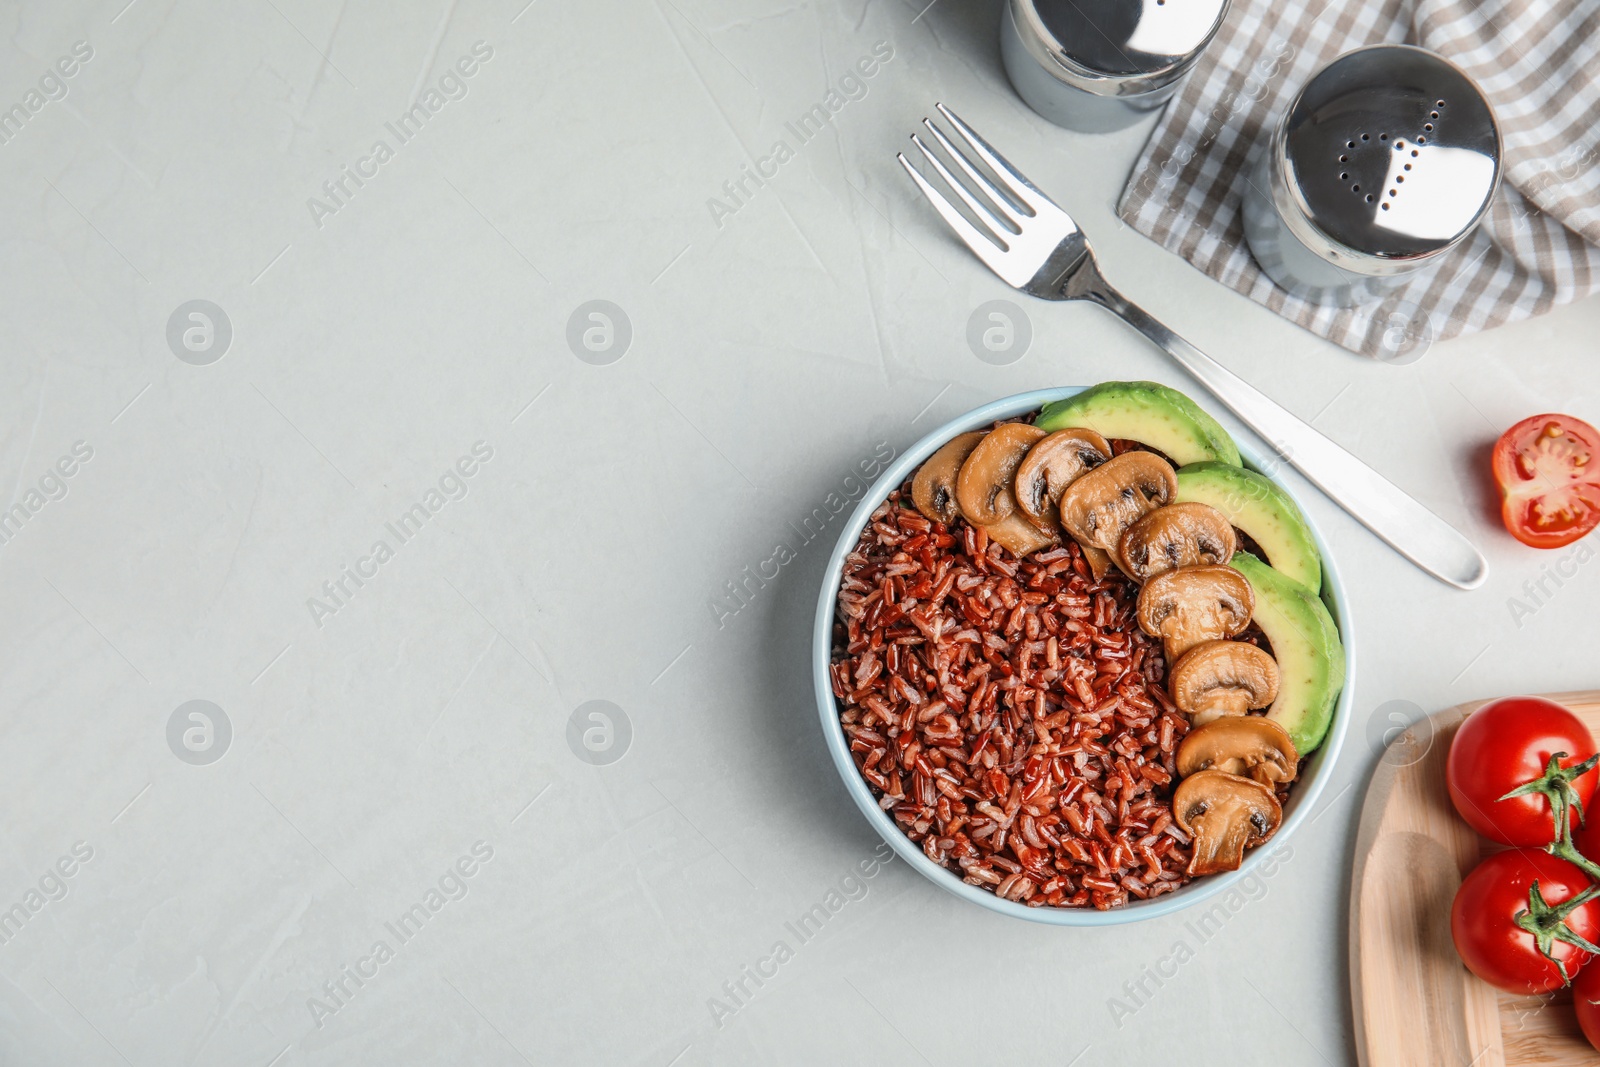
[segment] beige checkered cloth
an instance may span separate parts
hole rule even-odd
[[[1123,220],[1219,280],[1307,329],[1354,351],[1385,359],[1394,352],[1393,309],[1412,319],[1411,332],[1445,338],[1527,318],[1600,289],[1600,0],[1235,0],[1227,19],[1190,78],[1168,107],[1136,165],[1118,208]],[[1384,301],[1382,312],[1326,308],[1287,295],[1258,270],[1244,241],[1239,203],[1247,155],[1302,85],[1332,58],[1350,49],[1379,42],[1419,44],[1445,55],[1468,73],[1492,100],[1505,140],[1506,177],[1482,229],[1431,273]]]

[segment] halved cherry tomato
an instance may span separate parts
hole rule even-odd
[[[1521,542],[1536,548],[1557,548],[1572,543],[1600,525],[1600,430],[1581,420],[1562,414],[1540,414],[1523,420],[1506,431],[1497,441],[1492,456],[1493,473],[1502,495],[1502,517],[1507,530]]]
[[[1582,969],[1573,986],[1574,1004],[1578,1021],[1584,1034],[1596,1049],[1600,1049],[1600,966]]]
[[[1489,856],[1464,878],[1451,907],[1451,933],[1459,956],[1474,974],[1500,989],[1520,995],[1536,995],[1566,985],[1558,965],[1541,953],[1535,935],[1517,924],[1517,917],[1530,909],[1530,888],[1537,881],[1543,901],[1555,910],[1590,887],[1589,878],[1576,866],[1534,849],[1512,849]],[[1579,905],[1564,917],[1565,930],[1591,944],[1600,933],[1600,898]],[[1590,953],[1564,940],[1552,939],[1548,949],[1566,970],[1566,980],[1578,975]]]
[[[1508,697],[1485,704],[1462,723],[1453,739],[1447,759],[1447,786],[1456,810],[1474,830],[1503,844],[1540,848],[1554,841],[1557,832],[1549,798],[1536,793],[1502,799],[1506,794],[1544,775],[1552,754],[1566,753],[1559,761],[1560,768],[1571,768],[1596,754],[1595,741],[1585,724],[1565,706],[1540,697]],[[1578,800],[1588,816],[1600,769],[1591,769],[1573,778],[1566,798]],[[1590,817],[1600,823],[1600,811]]]

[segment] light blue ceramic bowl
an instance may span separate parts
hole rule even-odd
[[[1250,851],[1239,871],[1197,879],[1181,889],[1149,901],[1134,901],[1119,909],[1028,907],[963,882],[956,874],[930,861],[880,807],[852,760],[831,689],[829,671],[835,602],[845,558],[856,544],[873,511],[941,445],[959,433],[986,427],[997,420],[1015,417],[1082,391],[1082,386],[1030,391],[994,401],[933,430],[889,467],[856,508],[842,532],[824,573],[813,632],[813,676],[823,736],[845,787],[875,831],[910,865],[945,890],[986,908],[1014,917],[1061,926],[1107,926],[1163,916],[1222,894],[1261,865],[1268,852],[1287,841],[1309,817],[1338,756],[1351,715],[1351,701],[1356,671],[1355,646],[1344,587],[1332,553],[1313,522],[1310,526],[1322,559],[1323,580],[1322,596],[1340,629],[1347,658],[1346,679],[1326,738],[1291,791],[1281,828],[1267,846]],[[1271,476],[1277,469],[1249,441],[1237,442],[1246,466]]]

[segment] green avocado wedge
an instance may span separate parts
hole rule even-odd
[[[1153,381],[1103,382],[1071,397],[1044,406],[1035,425],[1049,432],[1071,427],[1095,430],[1105,437],[1133,440],[1166,454],[1178,467],[1211,460],[1239,467],[1241,460],[1236,444],[1220,424],[1184,394]]]
[[[1247,552],[1236,553],[1229,564],[1249,580],[1256,598],[1253,620],[1269,640],[1280,671],[1279,692],[1267,715],[1285,729],[1302,757],[1318,747],[1327,733],[1337,699],[1344,684],[1346,660],[1338,629],[1320,598]]]
[[[1275,570],[1306,587],[1313,595],[1321,591],[1321,559],[1305,517],[1287,493],[1265,476],[1242,467],[1207,460],[1178,469],[1176,501],[1205,503],[1221,512],[1231,524],[1251,537],[1266,555],[1266,562]]]

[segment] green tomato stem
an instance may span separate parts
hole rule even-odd
[[[1564,828],[1563,835],[1544,849],[1547,853],[1563,860],[1583,870],[1592,882],[1600,883],[1600,866],[1581,854],[1570,839],[1570,828]],[[1591,889],[1600,889],[1600,886],[1592,886]]]
[[[1563,751],[1550,755],[1545,771],[1538,777],[1510,791],[1498,799],[1502,801],[1521,796],[1537,794],[1545,796],[1556,818],[1557,835],[1561,834],[1570,810],[1576,810],[1580,821],[1584,818],[1582,803],[1572,782],[1593,769],[1600,761],[1600,753],[1570,767],[1562,768],[1559,761],[1569,755]]]
[[[1571,984],[1571,978],[1563,961],[1555,957],[1552,945],[1558,940],[1600,957],[1600,948],[1572,930],[1565,920],[1574,910],[1600,895],[1600,885],[1592,885],[1583,892],[1559,905],[1551,906],[1545,900],[1536,879],[1529,889],[1529,908],[1516,914],[1514,922],[1533,937],[1539,951],[1556,966],[1565,987]]]
[[[1600,948],[1572,930],[1565,922],[1566,917],[1579,907],[1600,896],[1600,865],[1582,855],[1572,841],[1572,816],[1575,810],[1581,822],[1585,817],[1582,802],[1572,782],[1600,763],[1600,753],[1565,769],[1558,762],[1568,755],[1561,751],[1551,756],[1541,776],[1505,794],[1500,800],[1535,794],[1544,796],[1551,807],[1555,829],[1554,840],[1544,848],[1546,852],[1579,868],[1592,881],[1588,889],[1553,908],[1544,899],[1537,880],[1529,889],[1529,908],[1513,917],[1516,924],[1533,936],[1540,953],[1555,964],[1565,986],[1571,985],[1571,978],[1563,962],[1555,957],[1552,950],[1556,940],[1600,956]]]

